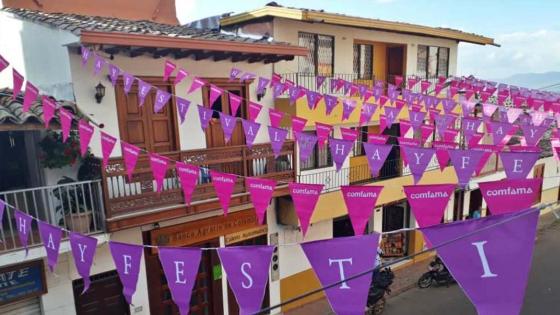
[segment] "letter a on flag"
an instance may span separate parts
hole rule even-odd
[[[343,237],[300,244],[322,286],[326,286],[339,282],[341,283],[324,291],[335,314],[353,315],[364,314],[365,307],[372,278],[370,273],[351,280],[344,281],[348,278],[375,268],[377,249],[379,241],[379,233],[350,237]]]
[[[241,246],[237,247],[218,248],[218,253],[220,260],[227,275],[227,280],[233,292],[239,306],[239,314],[241,315],[257,313],[261,308],[265,292],[274,246]]]
[[[531,209],[522,212],[492,216],[475,220],[462,221],[449,224],[432,226],[421,230],[430,242],[436,247],[441,246],[436,250],[453,276],[458,282],[476,308],[479,315],[510,314],[519,314],[523,303],[526,286],[532,258],[539,212]],[[467,237],[450,242],[463,236]]]

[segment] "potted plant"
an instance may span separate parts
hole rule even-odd
[[[64,225],[65,222],[68,230],[85,234],[89,232],[92,219],[92,211],[93,201],[90,196],[89,190],[83,187],[67,185],[63,187],[59,187],[53,190],[53,195],[58,199],[60,203],[56,208],[56,212],[60,218],[59,225]],[[74,179],[65,176],[56,183],[60,185],[76,182]]]
[[[77,162],[81,160],[80,152],[79,139],[78,135],[76,131],[71,131],[66,142],[62,142],[62,133],[50,130],[49,129],[44,137],[38,144],[42,151],[40,157],[41,163],[44,168],[55,169],[73,165]]]

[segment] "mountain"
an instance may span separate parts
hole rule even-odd
[[[560,91],[560,72],[556,72],[552,72],[538,73],[523,73],[515,74],[509,77],[497,80],[495,81],[505,83],[521,87],[531,88],[538,89],[544,88],[545,90],[556,91]]]

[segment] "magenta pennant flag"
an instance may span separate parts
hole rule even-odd
[[[350,116],[355,109],[356,107],[356,100],[348,98],[349,99],[344,99],[342,102],[343,106],[342,121],[349,119]]]
[[[115,265],[121,282],[123,286],[123,294],[128,304],[132,304],[132,298],[136,290],[138,279],[140,272],[140,265],[142,258],[142,254],[144,249],[142,245],[137,245],[110,241],[109,244],[110,251]]]
[[[261,125],[258,123],[249,120],[241,119],[246,141],[247,146],[250,150],[251,149],[254,142],[256,136],[259,130]]]
[[[507,134],[509,134],[512,129],[515,126],[511,124],[506,122],[495,122],[491,121],[487,123],[487,126],[489,130],[492,135],[492,140],[494,145],[499,145]]]
[[[475,173],[477,176],[480,175],[484,167],[492,154],[497,150],[497,146],[491,145],[477,145],[472,145],[471,149],[475,150],[479,150],[483,152],[484,152],[475,170]]]
[[[506,113],[508,123],[514,123],[519,117],[523,112],[523,109],[519,108],[509,108]]]
[[[269,139],[270,139],[272,149],[274,153],[274,158],[278,158],[281,152],[283,145],[288,133],[289,132],[285,129],[268,126]]]
[[[360,132],[361,131],[349,128],[340,127],[340,129],[341,135],[343,140],[346,140],[354,142],[357,139]]]
[[[458,185],[464,188],[469,182],[471,178],[473,173],[476,169],[484,153],[483,151],[473,150],[460,150],[448,150],[452,164],[455,170],[458,180]]]
[[[531,264],[539,212],[531,209],[525,212],[492,216],[480,219],[455,222],[450,224],[432,226],[421,230],[427,238],[437,249],[438,254],[474,305],[479,315],[506,314],[519,314],[522,308],[526,286]],[[452,243],[448,240],[457,240]]]
[[[302,117],[293,116],[291,121],[292,125],[292,131],[294,135],[296,135],[301,132],[302,132],[307,122],[307,119],[301,118]]]
[[[83,291],[81,292],[82,296],[89,288],[90,284],[90,271],[93,261],[96,250],[97,244],[97,239],[93,237],[87,236],[74,232],[70,232],[70,244],[74,262],[79,275],[82,277],[84,285]]]
[[[186,116],[187,113],[191,103],[189,100],[175,96],[176,105],[179,113],[180,120],[180,124],[183,124],[185,120]]]
[[[499,155],[503,165],[504,170],[508,179],[522,179],[526,178],[540,156],[540,152],[500,152]]]
[[[210,85],[210,90],[209,103],[211,107],[217,99],[224,93],[224,90],[215,85],[211,84]]]
[[[24,247],[26,252],[26,258],[28,253],[28,241],[29,235],[32,231],[31,230],[31,225],[33,218],[29,215],[19,210],[15,210],[15,214],[16,226],[20,243],[20,245]]]
[[[300,133],[296,136],[299,152],[299,158],[302,162],[307,160],[313,151],[314,148],[318,140],[318,136],[308,133]]]
[[[519,211],[530,208],[538,199],[543,180],[542,178],[533,178],[529,179],[509,179],[487,182],[481,182],[478,184],[483,197],[487,204],[492,215],[496,215]]]
[[[50,225],[45,222],[38,220],[38,227],[42,242],[46,251],[49,270],[52,272],[55,270],[58,260],[60,244],[62,236],[62,229],[56,226]]]
[[[325,103],[326,115],[331,115],[331,114],[334,109],[338,104],[338,98],[335,96],[324,94],[323,97]]]
[[[245,315],[254,314],[260,311],[267,287],[268,277],[274,246],[243,246],[219,248],[217,251],[221,262],[227,276],[227,280],[239,306],[239,315]]]
[[[376,268],[376,259],[380,235],[376,232],[368,235],[335,238],[305,243],[301,244],[302,248],[322,286],[326,286],[341,282],[341,283],[324,291],[335,314],[352,315],[364,314],[372,279],[371,273],[351,280],[346,279]]]
[[[397,75],[395,76],[394,77],[394,82],[396,86],[401,86],[401,85],[403,81],[403,77],[398,75]]]
[[[353,141],[330,138],[329,140],[329,144],[331,155],[336,167],[336,171],[340,171],[341,168],[353,147]]]
[[[422,125],[421,128],[421,138],[423,143],[425,143],[430,135],[432,135],[435,127],[431,125]]]
[[[70,131],[72,123],[73,117],[72,113],[61,107],[59,111],[59,118],[61,126],[63,138],[63,142],[65,143],[70,135]]]
[[[243,71],[237,68],[233,67],[232,67],[230,71],[229,78],[230,81],[232,81],[238,78],[238,77],[242,72]]]
[[[124,162],[129,182],[132,182],[133,173],[137,163],[138,157],[140,153],[140,148],[131,144],[121,141],[121,148],[124,160]]]
[[[408,132],[411,128],[412,127],[410,121],[402,119],[401,118],[399,125],[400,133],[403,137],[407,135]]]
[[[152,85],[146,82],[139,79],[137,79],[138,83],[138,88],[139,106],[141,107],[143,106],[147,95],[148,95],[150,91],[153,87]]]
[[[184,201],[187,206],[189,206],[191,202],[192,195],[196,187],[199,176],[200,171],[198,166],[193,165],[182,162],[176,161],[175,166],[179,179],[183,193]]]
[[[264,77],[260,77],[258,78],[256,94],[260,95],[264,95],[266,90],[266,87],[269,85],[270,81],[270,80]]]
[[[192,292],[195,283],[197,279],[197,275],[201,259],[201,248],[158,247],[158,254],[167,282],[171,295],[173,301],[177,306],[181,315],[188,315],[190,310],[190,304]]]
[[[390,107],[386,106],[385,108],[384,106],[384,112],[385,114],[387,127],[385,128],[391,128],[392,125],[395,121],[401,111],[402,110],[394,107]]]
[[[255,122],[258,116],[262,109],[262,105],[259,104],[251,101],[249,101],[248,110],[248,116],[249,120]]]
[[[102,131],[100,133],[101,142],[102,156],[102,164],[104,169],[108,165],[108,161],[116,143],[117,139],[106,133]]]
[[[89,144],[93,135],[94,131],[94,128],[86,121],[82,119],[79,122],[78,126],[78,130],[80,145],[80,152],[82,157],[84,157],[88,150]]]
[[[443,138],[445,132],[449,126],[449,125],[451,121],[451,116],[445,115],[435,115],[434,119],[438,134],[439,134],[440,138]]]
[[[402,146],[401,148],[405,153],[407,157],[408,164],[410,168],[410,171],[413,176],[414,180],[414,184],[418,183],[422,177],[427,167],[435,153],[435,149],[431,148],[426,148],[407,146]]]
[[[316,122],[316,136],[317,134],[319,148],[323,149],[326,142],[326,141],[331,133],[333,128],[331,125]]]
[[[412,77],[411,77],[407,79],[407,86],[410,91],[414,86],[415,86],[418,81],[416,78]]]
[[[33,102],[37,99],[38,93],[39,92],[37,88],[32,84],[28,81],[26,83],[26,87],[24,96],[22,109],[24,113],[29,111],[30,108]]]
[[[230,106],[230,112],[235,114],[237,111],[241,103],[242,99],[241,97],[233,93],[228,93],[229,100]]]
[[[381,95],[380,96],[378,99],[379,99],[379,103],[380,107],[386,106],[385,105],[389,100],[389,98],[387,96]]]
[[[388,135],[383,135],[371,133],[369,133],[367,142],[369,143],[378,144],[386,144],[387,141],[389,137]]]
[[[173,85],[176,85],[183,81],[188,75],[189,77],[189,72],[182,68],[181,67],[178,71],[173,83]]]
[[[132,75],[129,73],[125,72],[122,74],[123,80],[123,89],[125,93],[126,94],[128,95],[136,78]]]
[[[463,118],[461,127],[462,127],[463,132],[466,142],[469,143],[473,135],[478,132],[478,129],[482,122],[482,120],[475,118]]]
[[[201,127],[203,131],[207,129],[209,125],[209,123],[212,118],[213,112],[213,110],[200,105],[197,105],[200,123]]]
[[[194,77],[192,81],[191,86],[190,86],[188,91],[187,94],[190,94],[199,89],[207,83],[203,80],[197,77]]]
[[[0,55],[0,72],[1,72],[6,69],[9,65],[9,63],[4,57]]]
[[[153,153],[149,153],[149,159],[153,177],[156,183],[156,192],[161,193],[163,186],[163,182],[168,168],[169,160],[167,157]]]
[[[318,75],[317,77],[316,75],[316,88],[318,91],[323,84],[325,80],[325,76]]]
[[[252,203],[253,203],[259,224],[264,224],[264,220],[266,216],[266,212],[272,198],[276,184],[274,180],[252,177],[247,177],[245,181],[247,188],[250,194]]]
[[[24,78],[14,67],[13,69],[13,74],[12,72],[13,80],[13,93],[12,98],[15,99],[20,94],[22,86],[23,86]]]
[[[45,126],[45,128],[48,128],[50,122],[54,116],[56,109],[56,103],[46,95],[43,95],[42,98],[43,114],[43,118]]]
[[[372,177],[377,177],[388,156],[392,149],[392,145],[388,144],[363,143],[362,143],[365,151],[368,163]]]
[[[115,87],[117,82],[118,77],[120,73],[120,68],[117,66],[113,64],[109,63],[108,68],[109,72],[109,76],[112,86]]]
[[[154,107],[154,112],[158,114],[169,101],[171,97],[171,94],[165,91],[160,89],[156,89],[156,93]]]
[[[269,111],[269,117],[271,126],[275,128],[279,128],[280,126],[281,120],[283,119],[284,115],[284,113],[280,111],[270,108]]]
[[[224,135],[225,143],[229,142],[233,133],[233,131],[237,123],[236,122],[236,117],[225,114],[221,112],[220,113],[220,119],[221,125]]]
[[[289,182],[289,188],[290,194],[293,200],[294,205],[296,213],[299,219],[303,236],[305,236],[307,232],[311,217],[314,211],[316,205],[318,201],[320,195],[324,185],[318,184],[309,184],[297,183]]]
[[[548,126],[540,126],[520,125],[528,145],[531,146],[536,146],[548,128]]]
[[[106,61],[103,57],[95,53],[94,54],[94,65],[93,74],[96,75],[100,74],[103,68],[107,62]]]
[[[484,103],[483,106],[483,112],[484,116],[489,117],[490,117],[493,115],[497,108],[497,105],[488,103]]]
[[[224,173],[212,170],[210,170],[210,174],[212,181],[213,185],[223,210],[225,217],[228,213],[230,200],[236,183],[236,175],[232,174]]]
[[[431,85],[431,82],[427,81],[428,80],[424,80],[420,82],[421,88],[421,93],[425,93]]]
[[[377,200],[384,186],[340,186],[341,190],[354,231],[354,235],[358,236],[363,234],[368,221],[372,215]]]
[[[402,186],[409,202],[415,218],[420,228],[427,227],[434,225],[440,224],[451,196],[454,192],[456,184],[435,184],[431,185]]]

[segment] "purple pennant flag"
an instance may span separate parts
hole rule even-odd
[[[73,257],[75,265],[79,275],[83,278],[84,288],[81,294],[83,295],[89,288],[90,284],[90,271],[94,256],[96,251],[97,243],[97,239],[93,237],[86,236],[75,232],[70,232],[70,244]]]
[[[107,166],[110,156],[116,144],[117,140],[116,138],[102,131],[100,133],[101,142],[102,154],[102,164],[104,169]]]
[[[489,117],[491,117],[494,113],[498,107],[497,105],[489,103],[484,103],[483,106],[483,112],[484,116]]]
[[[341,281],[338,285],[325,290],[329,302],[335,314],[347,314],[356,315],[364,313],[372,279],[371,273],[346,281],[346,279],[373,269],[376,265],[377,250],[380,236],[377,232],[367,235],[336,238],[305,243],[301,244],[302,248],[322,286],[327,286]]]
[[[190,310],[190,304],[192,292],[196,279],[199,268],[201,257],[201,249],[197,248],[184,248],[158,247],[158,254],[171,294],[172,299],[177,306],[181,315],[188,315]]]
[[[307,92],[306,90],[306,94],[308,106],[310,110],[314,110],[316,107],[321,98],[321,94],[313,91],[308,90]]]
[[[238,109],[242,101],[242,98],[239,96],[233,93],[228,93],[229,102],[230,108],[230,113],[233,113],[231,114],[236,115]]]
[[[242,82],[253,81],[256,76],[256,74],[250,72],[246,72],[240,77],[240,81]]]
[[[217,99],[224,93],[224,90],[215,85],[211,84],[210,85],[210,90],[209,103],[211,107]]]
[[[456,103],[453,99],[449,99],[449,98],[447,99],[443,99],[442,102],[444,113],[448,114],[452,113],[455,108],[457,104]]]
[[[258,80],[257,85],[257,89],[256,94],[259,95],[264,95],[266,90],[266,88],[270,82],[270,80],[264,77],[259,77]]]
[[[476,102],[474,102],[466,100],[461,100],[462,109],[462,113],[464,117],[466,117],[470,115],[473,111],[476,105]]]
[[[136,290],[140,269],[140,264],[142,259],[143,247],[144,246],[110,241],[109,244],[110,251],[115,265],[120,279],[123,286],[123,294],[128,304],[132,304],[132,298]]]
[[[248,115],[249,120],[255,122],[262,109],[262,105],[259,104],[251,101],[249,101],[248,112],[249,112]]]
[[[192,82],[187,93],[188,94],[190,94],[197,90],[206,84],[207,83],[203,80],[197,77],[195,77]]]
[[[163,189],[163,182],[168,169],[169,159],[164,156],[153,153],[150,153],[149,156],[150,165],[152,172],[153,177],[156,183],[156,192],[160,194]]]
[[[220,118],[221,126],[223,130],[225,141],[227,144],[230,140],[234,129],[237,123],[236,121],[236,117],[225,114],[221,112],[220,113]]]
[[[330,115],[335,107],[337,106],[338,102],[338,98],[335,96],[325,94],[323,97],[324,97],[325,106],[326,110],[326,115]]]
[[[376,104],[375,104],[364,102],[362,105],[360,119],[359,124],[360,126],[369,122],[374,114],[377,108]]]
[[[495,122],[491,121],[487,123],[489,129],[492,136],[493,145],[499,145],[502,141],[506,135],[508,135],[512,129],[514,125],[511,124],[506,122]]]
[[[439,255],[449,270],[481,315],[500,314],[519,314],[522,307],[532,258],[539,212],[532,209],[519,213],[496,215],[475,220],[460,221],[449,224],[432,226],[421,230],[427,238],[437,249]],[[448,240],[457,240],[452,243]]]
[[[261,125],[258,123],[248,120],[242,119],[242,126],[244,131],[246,142],[248,148],[251,149],[254,142],[256,136],[259,130]]]
[[[142,107],[145,101],[146,96],[148,95],[153,86],[146,82],[139,79],[137,79],[138,83],[138,92],[139,102],[139,106]]]
[[[176,69],[176,65],[172,62],[168,60],[165,61],[163,77],[163,81],[168,81],[169,77],[174,70]]]
[[[212,181],[213,185],[223,210],[225,217],[228,213],[230,200],[236,183],[236,175],[219,172],[210,169],[210,174]]]
[[[458,181],[459,186],[464,188],[469,182],[473,173],[477,168],[481,159],[484,154],[484,151],[474,150],[462,150],[457,149],[453,150],[448,150],[449,155],[453,166],[455,170]]]
[[[298,86],[290,86],[288,90],[289,92],[289,105],[294,105],[297,100],[298,99],[300,98],[302,90],[303,89]],[[314,109],[312,108],[311,108],[309,109]]]
[[[209,125],[210,120],[212,119],[213,111],[212,109],[199,105],[197,105],[200,122],[201,127],[203,131],[207,129]]]
[[[46,95],[43,95],[42,98],[43,114],[43,118],[45,126],[45,128],[48,128],[50,122],[54,116],[56,109],[56,103]]]
[[[121,150],[123,155],[124,161],[125,166],[128,177],[129,182],[132,182],[132,179],[135,167],[140,153],[140,149],[136,146],[127,143],[123,141],[121,141]]]
[[[106,64],[106,60],[102,57],[99,55],[94,53],[94,69],[93,74],[96,75],[100,74],[100,73],[105,65]]]
[[[378,177],[379,172],[386,160],[393,146],[389,144],[362,143],[365,151],[370,170],[373,177]]]
[[[390,107],[386,106],[385,108],[384,106],[384,111],[386,119],[386,128],[391,128],[392,124],[394,123],[399,114],[401,110],[401,109],[394,107]]]
[[[408,146],[401,146],[401,148],[407,157],[408,164],[411,172],[413,176],[415,185],[419,182],[423,175],[427,167],[435,153],[435,149],[431,148],[424,148]]]
[[[169,101],[171,97],[171,94],[166,91],[157,88],[154,106],[154,112],[158,114]]]
[[[31,230],[32,217],[29,215],[19,210],[15,210],[15,214],[16,226],[20,243],[20,245],[24,247],[26,252],[26,258],[28,253],[28,239],[29,235],[32,231]]]
[[[435,115],[435,117],[434,118],[438,134],[439,134],[440,138],[443,138],[444,136],[445,131],[447,130],[452,119],[451,116],[445,115]]]
[[[88,150],[89,144],[93,135],[94,131],[94,128],[86,121],[82,119],[79,122],[78,126],[78,130],[80,145],[80,152],[82,157],[84,157]]]
[[[283,145],[288,133],[288,131],[284,129],[268,126],[269,139],[270,139],[272,149],[274,153],[275,159],[276,157],[277,159],[281,152]]]
[[[82,45],[80,49],[81,53],[81,62],[82,66],[85,66],[87,63],[91,55],[91,50],[83,46]]]
[[[189,72],[182,68],[181,67],[178,71],[173,83],[175,86],[181,82],[188,76],[189,76]]]
[[[24,78],[14,67],[13,69],[13,74],[12,72],[13,82],[13,88],[12,94],[13,92],[12,98],[15,99],[20,94],[22,86],[23,86]]]
[[[32,84],[28,81],[26,83],[26,87],[24,97],[22,109],[24,113],[29,111],[30,108],[33,102],[37,99],[38,93],[39,92],[37,88]]]
[[[271,126],[275,128],[279,128],[282,118],[283,120],[284,114],[284,113],[280,111],[270,108],[269,109],[269,117]]]
[[[325,76],[318,75],[317,77],[316,75],[316,89],[319,90],[323,84],[325,80]]]
[[[363,235],[367,223],[371,217],[378,198],[384,186],[341,186],[341,190],[354,231],[354,236]]]
[[[482,120],[475,118],[463,118],[461,128],[462,126],[463,133],[467,144],[468,143],[469,143],[473,135],[478,132],[479,131],[477,131],[482,122]]]
[[[179,114],[180,120],[180,124],[183,124],[185,120],[186,116],[187,113],[191,103],[192,102],[188,100],[180,97],[175,96],[176,104]]]
[[[344,99],[342,103],[343,105],[342,121],[346,120],[350,118],[350,116],[355,109],[356,107],[356,100],[348,98],[349,99]]]
[[[317,143],[318,139],[319,138],[315,135],[308,133],[298,133],[296,137],[299,151],[299,158],[302,162],[307,160],[313,151],[314,148]]]
[[[263,301],[268,280],[268,274],[272,257],[274,246],[265,246],[245,246],[221,248],[217,250],[221,262],[227,276],[227,280],[233,292],[239,306],[239,315],[245,315],[257,313],[260,309]]]
[[[53,273],[57,264],[59,253],[60,243],[62,236],[62,229],[56,226],[54,226],[42,221],[38,221],[38,225],[39,231],[45,250],[46,250],[48,266],[50,271]]]
[[[414,111],[410,111],[409,117],[410,119],[410,123],[414,131],[416,131],[420,130],[420,128],[424,121],[425,115],[426,117],[426,112]]]
[[[281,95],[283,93],[285,84],[278,82],[273,85],[273,98],[275,99]]]
[[[522,130],[528,145],[531,146],[536,146],[539,142],[542,137],[547,130],[549,126],[541,126],[521,125]]]
[[[117,86],[116,85],[117,80],[120,73],[120,68],[117,66],[111,63],[108,66],[110,80],[113,87]]]
[[[64,144],[67,140],[70,134],[71,124],[72,126],[73,114],[61,107],[59,111],[59,118],[61,126],[63,138],[63,142]]]
[[[230,71],[229,78],[230,81],[232,81],[238,78],[238,77],[242,72],[243,71],[237,68],[233,67],[232,67]]]
[[[185,205],[189,206],[191,202],[192,195],[196,186],[199,176],[200,171],[198,166],[193,165],[182,162],[177,161],[175,166],[179,179],[183,193]]]
[[[266,216],[266,211],[269,205],[277,183],[273,180],[253,177],[246,177],[246,183],[247,189],[251,196],[251,200],[255,209],[255,210],[259,224],[263,224]]]
[[[525,179],[533,167],[540,156],[540,152],[500,152],[499,155],[503,165],[506,175],[508,179]]]
[[[136,79],[134,76],[129,73],[125,72],[124,71],[122,75],[123,79],[123,90],[127,96],[131,89],[133,84]]]
[[[331,138],[329,140],[329,146],[332,158],[336,166],[337,173],[341,168],[353,147],[353,141]]]
[[[304,238],[306,234],[309,226],[310,220],[315,208],[324,185],[318,184],[309,184],[297,183],[289,182],[289,188],[290,194],[293,200],[295,210],[300,222],[301,230]]]

